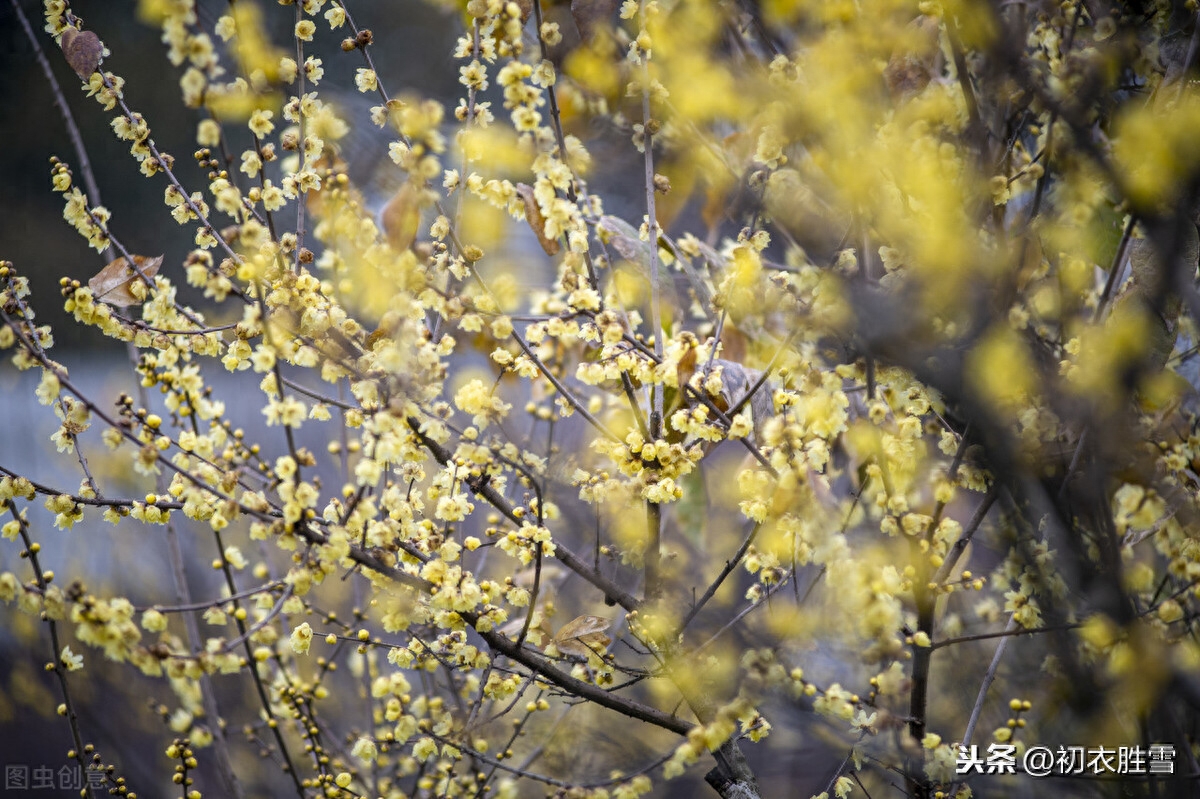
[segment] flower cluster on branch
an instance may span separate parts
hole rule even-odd
[[[1009,789],[1021,775],[960,775],[955,759],[985,718],[1002,746],[1171,743],[1180,756],[1173,774],[1130,785],[1191,795],[1200,747],[1198,670],[1200,391],[1197,350],[1200,172],[1197,14],[1193,3],[631,0],[442,1],[461,97],[440,99],[395,82],[374,58],[391,43],[363,25],[377,9],[345,0],[237,1],[210,19],[193,0],[141,0],[137,17],[158,27],[196,138],[184,144],[205,180],[192,186],[154,127],[170,109],[135,110],[104,40],[132,19],[87,26],[66,0],[46,0],[40,33],[13,0],[78,148],[49,166],[67,224],[108,262],[89,281],[63,277],[60,297],[74,324],[125,345],[137,387],[111,398],[88,391],[56,357],[24,264],[0,262],[0,344],[58,420],[49,442],[82,481],[60,486],[0,453],[0,602],[45,624],[53,673],[87,794],[158,795],[171,780],[188,796],[555,796],[625,799],[705,782],[724,798],[776,795],[958,797]],[[106,208],[54,69],[57,48],[142,176],[162,187],[161,239],[188,242],[182,262],[127,250],[131,222]],[[169,685],[163,730],[120,718],[161,748],[164,784],[133,785],[120,738],[94,745],[79,684],[129,674],[102,702],[130,702],[138,680]],[[42,542],[57,534],[82,539],[92,521],[115,525],[137,550],[163,550],[175,593],[157,598],[101,574],[54,574]],[[377,149],[377,186],[351,180],[360,128]],[[203,553],[215,580],[189,574],[184,552]],[[262,410],[250,430],[233,421],[247,404]],[[255,753],[280,771],[245,766]]]

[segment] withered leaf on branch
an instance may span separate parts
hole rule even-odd
[[[582,39],[586,41],[592,38],[598,30],[610,22],[613,14],[617,7],[617,0],[572,0],[570,7],[572,16]]]
[[[533,12],[533,4],[534,0],[516,0],[520,13],[520,20],[523,26],[526,23]]]
[[[599,220],[598,228],[602,240],[633,266],[642,277],[650,278],[653,252],[648,241],[642,240],[638,229],[618,217],[606,215]],[[704,312],[712,322],[711,293],[686,256],[680,256],[675,259],[693,288]],[[660,257],[658,280],[658,288],[675,296],[675,289],[670,267]],[[678,256],[678,249],[660,234],[658,246]]]
[[[722,388],[720,395],[714,398],[714,404],[724,412],[729,411],[757,386],[757,389],[750,399],[751,417],[756,436],[762,430],[762,425],[774,415],[774,402],[773,395],[776,387],[771,380],[765,381],[762,385],[758,384],[763,375],[762,371],[746,367],[741,363],[716,357],[712,362],[712,368],[721,368]]]
[[[893,53],[884,71],[884,79],[893,98],[908,98],[918,93],[941,74],[943,57],[939,43],[939,23],[935,18],[922,15],[908,24],[904,31],[905,46],[899,47]]]
[[[523,183],[518,183],[516,187],[517,192],[523,202],[526,221],[536,235],[539,243],[547,255],[553,256],[560,251],[560,243],[555,239],[548,238],[545,234],[545,218],[536,200],[532,187]]]
[[[397,191],[381,211],[382,228],[389,243],[398,251],[407,250],[415,240],[419,229],[421,216],[420,203],[420,189],[411,182],[406,182]]]
[[[599,220],[599,227],[606,236],[606,240],[623,258],[639,267],[639,271],[647,273],[650,266],[651,252],[649,243],[641,240],[638,229],[618,217],[606,215]]]
[[[73,27],[68,27],[62,32],[61,45],[65,58],[73,70],[82,80],[87,81],[98,68],[104,54],[104,45],[96,34],[91,31],[80,31]]]
[[[585,614],[577,617],[560,628],[552,640],[560,653],[586,658],[592,653],[600,653],[606,650],[613,639],[604,633],[611,625],[611,621],[607,618]]]
[[[122,308],[139,304],[144,301],[131,291],[131,285],[142,280],[138,271],[147,278],[153,278],[160,269],[164,255],[153,257],[133,255],[137,270],[129,265],[125,257],[120,257],[111,262],[87,282],[96,299],[113,306]]]
[[[653,253],[650,243],[641,239],[639,229],[618,217],[604,214],[599,221],[598,227],[602,235],[601,238],[626,261],[635,267],[638,273],[645,278],[650,278]],[[659,289],[673,289],[669,268],[659,258]]]

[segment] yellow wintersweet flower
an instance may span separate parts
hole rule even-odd
[[[377,76],[374,70],[366,68],[357,68],[355,76],[355,84],[359,91],[364,93],[377,91],[378,86]]]
[[[310,626],[306,621],[292,630],[290,641],[293,651],[299,654],[307,654],[310,648],[313,632]]]
[[[351,752],[352,756],[369,765],[374,762],[378,754],[378,749],[373,739],[362,737],[355,742]]]
[[[65,646],[60,655],[60,661],[65,668],[69,671],[76,671],[83,668],[83,656],[72,652],[70,646]]]
[[[294,27],[295,36],[302,41],[311,41],[316,29],[315,23],[310,20],[304,19],[296,23]]]

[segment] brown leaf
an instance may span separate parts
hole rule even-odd
[[[232,247],[240,237],[242,228],[238,225],[231,225],[222,228],[219,232],[220,237],[224,242]]]
[[[98,68],[104,54],[104,47],[98,36],[92,31],[80,31],[73,27],[68,27],[63,32],[61,40],[61,46],[67,62],[75,72],[82,80],[87,81]]]
[[[615,216],[606,215],[600,218],[600,227],[606,236],[607,243],[624,259],[637,266],[641,273],[648,274],[652,255],[649,243],[641,240],[639,232],[634,226]]]
[[[712,361],[713,368],[721,367],[722,390],[720,394],[712,398],[713,404],[724,412],[728,412],[738,403],[756,386],[763,375],[762,371],[749,368],[738,362],[717,358]],[[762,429],[762,425],[774,415],[774,403],[773,396],[775,388],[771,380],[766,380],[750,398],[751,417],[756,437]]]
[[[570,8],[571,13],[581,37],[585,41],[590,39],[603,27],[610,23],[612,16],[618,5],[617,0],[572,0]]]
[[[586,658],[593,653],[600,653],[606,650],[613,639],[604,633],[611,625],[611,620],[602,617],[585,614],[577,617],[563,626],[554,637],[553,642],[561,653]]]
[[[133,255],[134,261],[141,274],[128,264],[124,257],[118,258],[110,263],[87,282],[96,299],[116,307],[126,307],[139,304],[143,301],[133,294],[130,288],[135,281],[142,281],[142,274],[146,278],[152,278],[158,272],[163,260],[163,255],[152,257]]]
[[[920,92],[934,79],[941,74],[943,57],[939,45],[939,24],[936,18],[921,16],[909,23],[904,30],[905,43],[894,51],[884,71],[884,79],[892,96],[897,99],[908,98]]]
[[[607,630],[611,625],[611,620],[604,617],[584,614],[563,625],[555,636],[555,641],[561,641]]]
[[[547,255],[553,256],[559,252],[561,244],[555,239],[547,238],[545,234],[545,219],[536,200],[532,187],[523,183],[518,183],[516,189],[524,205],[526,221],[536,235],[539,243]]]
[[[636,274],[647,281],[651,278],[651,269],[655,253],[649,242],[641,240],[638,228],[615,216],[605,215],[600,218],[597,228],[601,240],[631,266]],[[672,303],[677,302],[677,296],[671,268],[659,256],[657,289]],[[658,242],[660,251],[665,244],[665,240],[660,237]]]
[[[746,334],[741,331],[727,318],[726,323],[722,331],[721,340],[722,345],[721,354],[724,359],[740,363],[745,362],[749,348],[750,342]]]
[[[410,182],[405,182],[382,209],[381,218],[382,227],[389,243],[398,251],[407,250],[415,240],[419,229],[421,213],[419,204],[420,192],[417,186]]]

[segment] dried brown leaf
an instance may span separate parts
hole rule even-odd
[[[110,263],[87,282],[96,299],[116,307],[126,307],[139,304],[144,301],[132,293],[131,287],[135,281],[140,282],[143,275],[147,278],[153,278],[158,272],[163,260],[163,255],[153,257],[133,255],[137,270],[130,266],[124,257],[120,257]]]
[[[611,620],[604,617],[584,614],[563,625],[555,636],[556,641],[566,640],[589,634],[606,631],[611,625]]]
[[[87,81],[98,68],[103,58],[104,52],[104,47],[98,36],[93,31],[80,31],[73,27],[69,27],[64,30],[61,40],[61,46],[65,57],[69,65],[82,80]]]
[[[593,653],[603,653],[613,640],[604,632],[611,626],[611,621],[607,618],[585,614],[577,617],[563,626],[553,638],[553,642],[560,653],[586,658]]]
[[[611,18],[617,7],[617,0],[572,0],[570,7],[571,13],[581,37],[585,41],[589,40],[601,29],[611,23]]]
[[[722,357],[728,360],[741,363],[746,359],[750,345],[747,335],[727,318],[726,323],[722,331],[721,340],[722,347],[721,352]]]
[[[773,395],[776,387],[771,379],[766,381],[761,385],[757,383],[763,375],[762,371],[749,368],[738,362],[717,358],[712,361],[713,368],[721,368],[722,389],[720,394],[712,398],[712,403],[723,412],[728,412],[746,396],[758,384],[757,389],[750,399],[751,419],[757,436],[765,422],[775,414]],[[702,385],[702,381],[694,377],[692,382]]]
[[[649,243],[641,240],[638,229],[618,217],[606,215],[600,218],[599,226],[604,234],[607,242],[621,257],[638,267],[641,273],[648,274],[652,255]]]
[[[518,183],[516,187],[517,192],[523,202],[526,221],[536,235],[539,243],[547,255],[553,256],[559,252],[561,246],[557,240],[548,238],[545,234],[545,219],[536,200],[532,187],[523,183]]]
[[[649,242],[641,240],[638,228],[615,216],[605,215],[600,218],[597,228],[601,240],[631,266],[636,274],[646,280],[650,280],[654,253]],[[672,271],[659,252],[657,289],[671,302],[677,302],[677,295]],[[660,251],[664,248],[672,249],[660,235],[658,243]]]
[[[934,17],[922,16],[909,23],[904,32],[905,44],[894,51],[884,71],[884,79],[892,96],[899,99],[913,96],[922,90],[942,72],[942,59],[939,43],[939,23]]]

